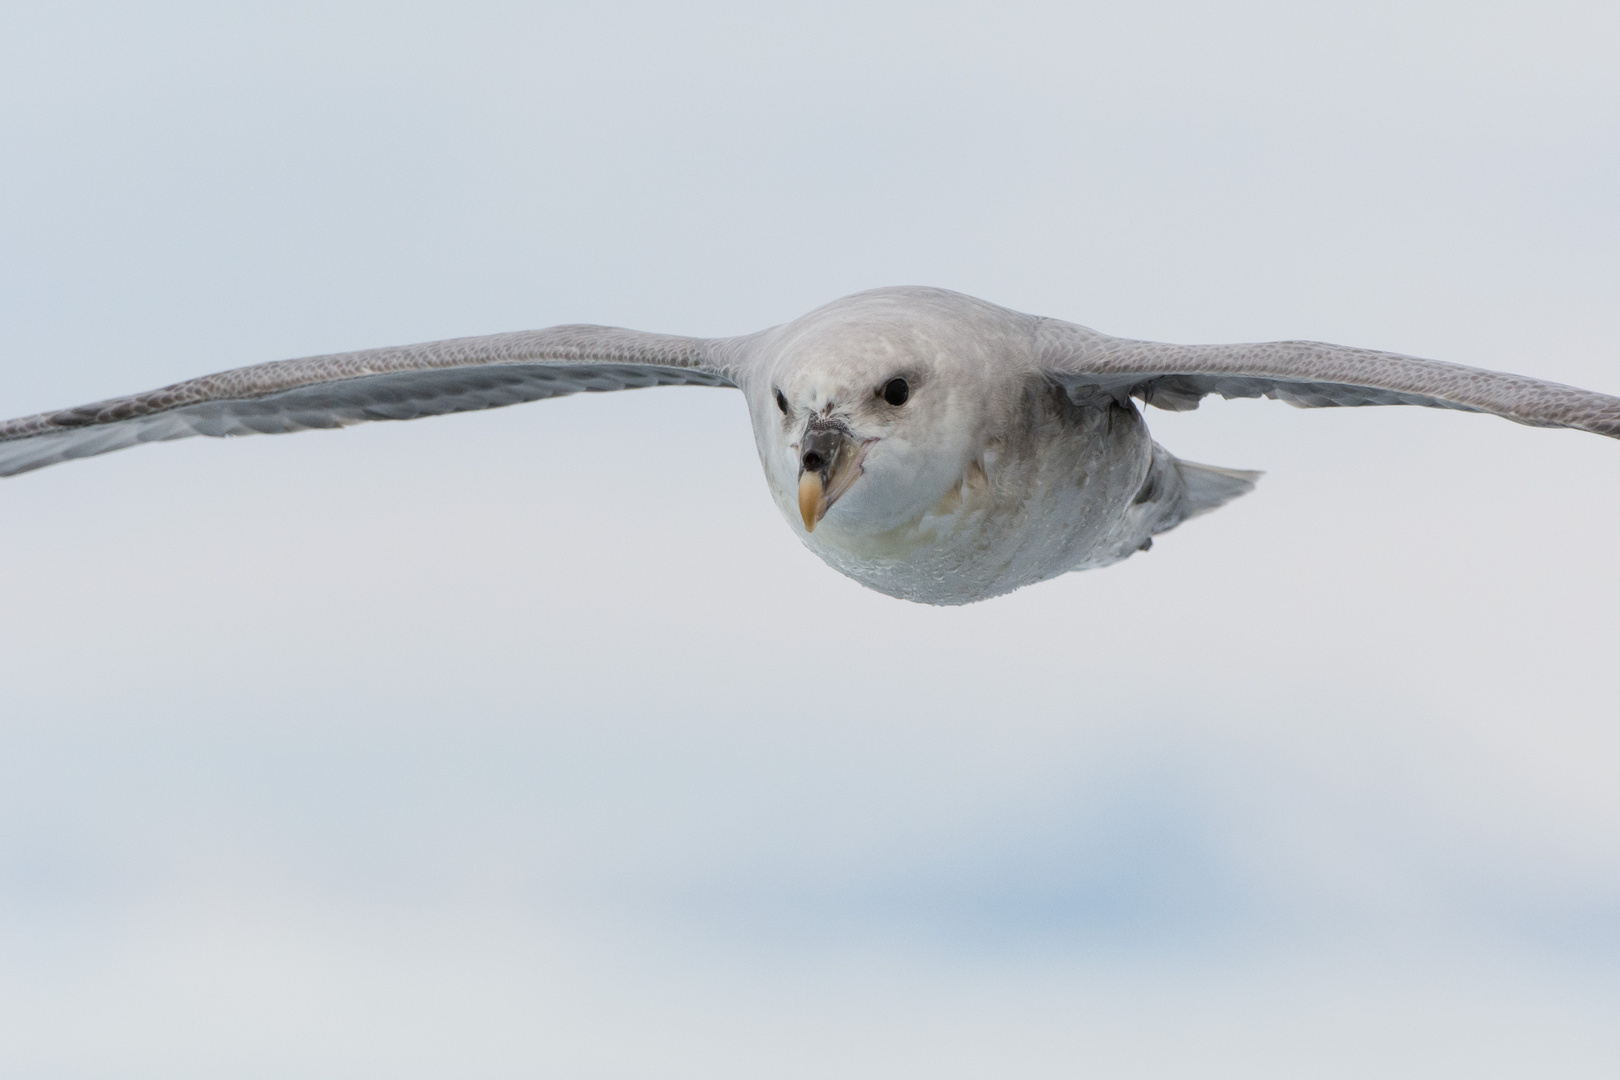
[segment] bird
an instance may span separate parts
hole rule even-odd
[[[1486,413],[1533,426],[1571,428],[1620,439],[1620,399],[1555,383],[1398,354],[1306,341],[1221,345],[1178,345],[1115,337],[1062,320],[1030,315],[946,289],[909,286],[859,292],[757,333],[725,338],[682,337],[593,325],[573,325],[256,364],[142,393],[0,423],[0,477],[158,440],[293,432],[486,409],[572,394],[672,385],[736,388],[744,396],[770,495],[805,545],[833,568],[879,593],[924,604],[962,606],[1068,573],[1107,566],[1149,549],[1155,536],[1252,490],[1260,473],[1182,461],[1153,440],[1137,404],[1175,411],[1194,409],[1205,396],[1274,399],[1305,408],[1405,404]]]

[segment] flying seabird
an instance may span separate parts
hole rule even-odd
[[[782,325],[741,337],[702,339],[580,324],[259,364],[140,394],[0,423],[0,477],[152,441],[287,432],[484,409],[576,393],[683,384],[738,388],[744,394],[768,485],[779,508],[806,545],[832,567],[880,593],[923,603],[953,605],[985,599],[1068,572],[1104,566],[1149,548],[1152,537],[1251,490],[1259,473],[1183,462],[1153,441],[1133,401],[1176,411],[1195,408],[1204,395],[1274,398],[1302,407],[1408,404],[1488,413],[1533,426],[1572,428],[1620,438],[1620,398],[1524,377],[1388,353],[1306,341],[1190,346],[1123,339],[939,289],[904,286],[857,293]]]

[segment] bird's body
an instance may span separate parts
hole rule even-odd
[[[878,592],[927,603],[962,605],[1069,572],[1108,565],[1144,548],[1151,536],[1216,503],[1193,505],[1177,459],[1153,442],[1134,404],[1105,396],[1079,403],[1040,370],[1034,318],[988,304],[931,290],[888,290],[847,298],[776,330],[764,347],[774,362],[747,392],[762,462],[777,505],[811,550],[841,572]],[[802,464],[792,435],[808,413],[837,419],[870,444],[861,463],[862,476],[809,530],[798,501]],[[904,407],[888,408],[872,391],[895,377],[906,379],[910,393]],[[1227,473],[1227,498],[1250,489],[1254,473]],[[786,413],[773,402],[779,388],[791,405]]]
[[[1108,565],[1141,548],[1170,509],[1157,501],[1135,502],[1155,464],[1154,446],[1139,415],[1130,407],[1083,408],[1072,404],[1060,390],[1031,388],[1024,399],[986,425],[973,455],[934,503],[896,524],[883,512],[865,513],[860,505],[834,507],[804,542],[826,562],[870,588],[897,597],[939,604],[958,604],[997,595],[1068,571]],[[773,492],[790,524],[801,525],[794,492],[773,483]],[[855,488],[845,500],[855,502]]]
[[[1234,346],[1179,346],[1120,339],[938,289],[896,288],[857,294],[760,333],[729,339],[680,338],[599,327],[574,326],[257,365],[131,397],[0,423],[0,476],[145,442],[199,435],[274,433],[485,408],[577,392],[685,383],[737,387],[745,395],[768,484],[778,506],[812,551],[844,574],[881,593],[926,603],[962,605],[1071,571],[1109,565],[1147,547],[1153,536],[1251,489],[1256,474],[1182,462],[1152,440],[1132,398],[1171,409],[1193,408],[1204,394],[1276,397],[1300,406],[1415,404],[1492,413],[1530,425],[1571,427],[1620,438],[1620,399],[1556,384],[1391,354],[1306,342]]]

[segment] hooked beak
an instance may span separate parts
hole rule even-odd
[[[798,506],[807,532],[812,532],[831,506],[849,489],[862,473],[862,463],[871,440],[859,443],[844,424],[811,416],[799,443],[800,477],[798,492]]]

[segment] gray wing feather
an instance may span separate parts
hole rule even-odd
[[[373,420],[398,420],[492,408],[570,394],[665,385],[734,386],[733,362],[720,342],[592,326],[563,326],[542,330],[453,340],[266,363],[206,376],[149,392],[0,423],[0,476],[8,476],[75,458],[91,456],[143,443],[197,436],[223,437],[341,427]]]
[[[1307,341],[1286,341],[1256,344],[1187,346],[1114,338],[1074,325],[1045,319],[1037,331],[1040,363],[1079,400],[1091,395],[1134,396],[1153,406],[1174,410],[1194,409],[1208,393],[1228,398],[1268,397],[1300,407],[1324,407],[1405,404],[1487,413],[1532,426],[1572,428],[1620,439],[1620,398],[1532,378],[1395,354]]]

